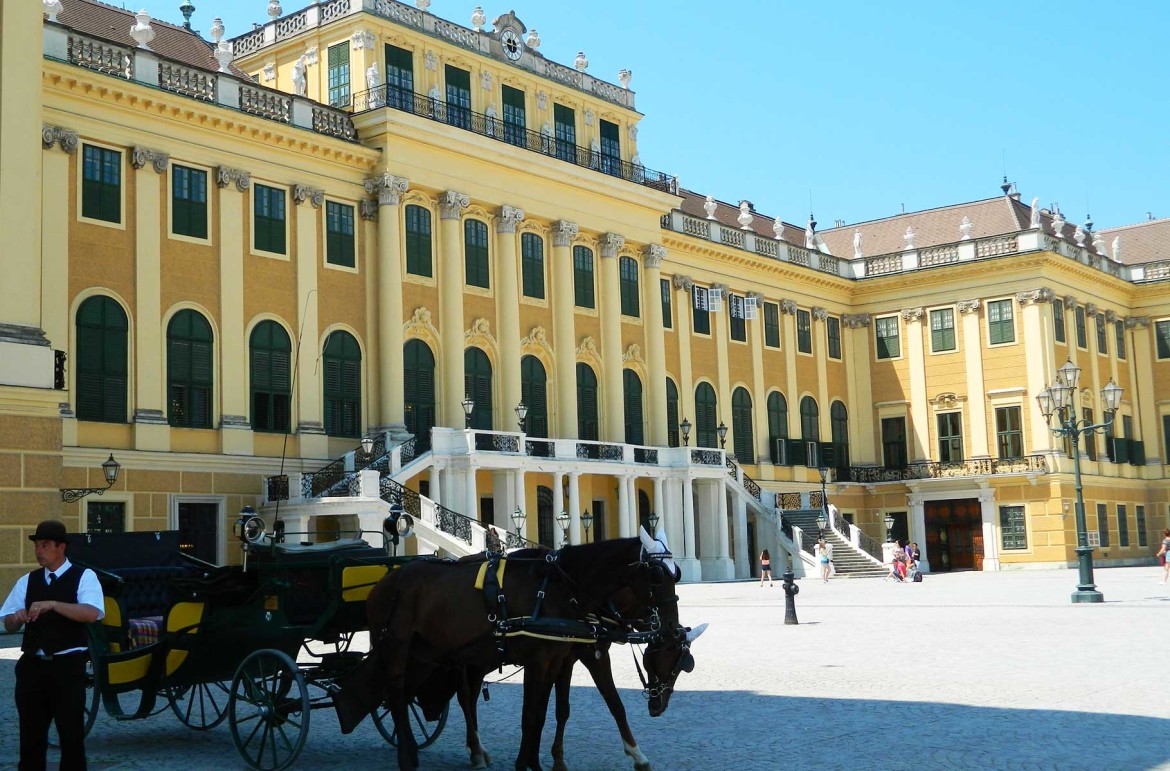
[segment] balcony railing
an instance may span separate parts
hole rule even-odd
[[[1001,474],[1048,473],[1047,458],[1042,455],[1030,455],[1018,458],[996,459],[975,459],[956,462],[930,462],[916,463],[898,468],[852,466],[832,469],[832,477],[834,482],[874,483],[913,480],[987,476]]]
[[[376,88],[356,93],[352,100],[353,113],[357,114],[388,107],[448,125],[527,150],[665,192],[677,194],[678,187],[677,178],[607,154],[557,139],[553,136],[511,123],[429,96],[388,84],[384,84]]]

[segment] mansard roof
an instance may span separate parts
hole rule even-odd
[[[1170,218],[1162,218],[1100,231],[1107,243],[1112,243],[1115,238],[1119,240],[1119,260],[1126,264],[1139,264],[1153,261],[1170,259]]]

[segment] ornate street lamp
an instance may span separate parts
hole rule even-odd
[[[113,457],[112,452],[106,461],[101,464],[103,475],[106,481],[106,487],[60,489],[63,502],[71,503],[81,499],[91,494],[101,495],[115,483],[121,466]]]
[[[562,545],[567,545],[569,541],[569,535],[568,531],[569,525],[569,516],[566,510],[563,509],[557,514],[556,519],[562,529],[563,537]]]
[[[886,530],[886,542],[892,542],[892,530],[895,520],[891,513],[887,513],[884,517],[884,523]]]
[[[683,441],[684,447],[688,446],[689,438],[692,428],[692,424],[684,417],[683,421],[680,424],[680,428]]]
[[[1088,539],[1081,473],[1079,445],[1080,437],[1109,432],[1121,402],[1123,389],[1110,379],[1100,393],[1105,415],[1105,421],[1095,425],[1090,419],[1078,420],[1078,411],[1075,404],[1080,371],[1069,359],[1057,372],[1054,382],[1042,390],[1036,397],[1039,408],[1054,435],[1070,439],[1073,451],[1075,490],[1076,494],[1075,521],[1077,532],[1077,554],[1079,577],[1077,591],[1072,594],[1072,603],[1103,603],[1103,594],[1095,588],[1093,576],[1092,547],[1088,545]],[[1054,428],[1051,420],[1055,415],[1057,424]]]
[[[475,405],[475,401],[468,396],[461,402],[465,415],[465,428],[469,429],[471,426],[471,418]]]
[[[589,543],[589,534],[591,526],[593,522],[593,516],[590,511],[587,509],[582,512],[581,521],[585,531],[585,542]]]
[[[525,433],[526,417],[528,413],[528,409],[524,402],[520,401],[514,409],[518,419],[518,426],[521,433]]]
[[[372,454],[375,441],[372,435],[362,435],[361,442],[362,453],[368,457]]]
[[[659,514],[658,516],[656,512],[652,511],[647,518],[648,523],[650,526],[650,532],[652,536],[656,534],[660,520]]]
[[[822,512],[817,516],[816,523],[818,527],[818,539],[822,538],[824,529],[827,527],[828,523],[827,517],[823,509]]]
[[[820,466],[818,470],[820,477],[822,489],[821,508],[823,518],[827,519],[828,506],[827,501],[827,483],[830,473],[830,469],[825,466]]]
[[[526,519],[526,514],[519,505],[517,505],[512,515],[512,519],[515,526],[518,538],[523,538],[522,533]]]
[[[728,432],[728,428],[725,423],[721,420],[719,425],[716,430],[720,441],[721,449],[725,449],[725,440]]]

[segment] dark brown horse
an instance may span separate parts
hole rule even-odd
[[[396,722],[399,768],[416,769],[418,758],[406,707],[417,696],[425,708],[457,694],[468,719],[468,746],[474,762],[487,762],[477,735],[475,705],[482,676],[506,662],[525,666],[521,746],[516,761],[517,769],[539,769],[540,739],[552,686],[570,672],[585,642],[594,643],[594,636],[579,621],[561,629],[547,626],[547,619],[578,620],[589,614],[620,617],[626,624],[640,618],[647,630],[646,664],[651,715],[662,713],[678,673],[693,666],[686,632],[678,623],[674,585],[679,575],[664,544],[643,533],[642,539],[622,539],[563,549],[551,558],[509,558],[498,601],[475,587],[477,575],[484,576],[483,563],[419,560],[391,573],[374,589],[367,604],[373,649],[361,673],[347,681],[335,700],[344,725],[385,701]],[[609,660],[595,657],[599,671]],[[613,683],[606,666],[602,682]],[[516,621],[536,617],[536,623]]]

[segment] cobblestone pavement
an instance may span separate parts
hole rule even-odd
[[[656,769],[792,768],[807,769],[1170,769],[1170,708],[1165,643],[1170,631],[1170,587],[1158,585],[1156,567],[1100,570],[1096,576],[1106,604],[1074,607],[1068,599],[1076,584],[1075,571],[931,574],[921,584],[900,585],[878,580],[802,581],[797,603],[800,626],[783,625],[783,589],[749,582],[680,586],[683,622],[711,622],[708,632],[695,644],[696,670],[684,676],[665,716],[649,718],[627,651],[614,647],[615,674],[640,745]],[[92,769],[242,769],[226,723],[204,734],[185,729],[168,711],[147,720],[118,723],[102,713],[86,745]],[[631,769],[604,704],[580,667],[574,682],[565,757],[573,771]],[[396,767],[392,754],[367,720],[354,735],[342,736],[331,710],[313,713],[308,742],[295,768]],[[497,768],[511,768],[519,740],[519,677],[494,687],[490,703],[480,705],[482,735]],[[14,646],[0,652],[0,766],[15,760],[18,742],[12,692]],[[461,716],[456,709],[440,741],[420,754],[424,768],[468,769]],[[554,724],[550,714],[542,750],[547,760]],[[17,637],[0,637],[0,645],[18,645]]]

